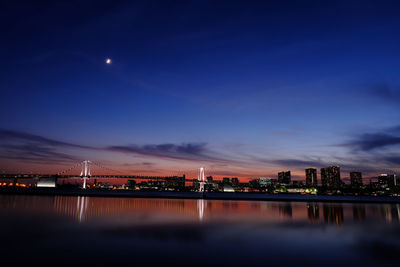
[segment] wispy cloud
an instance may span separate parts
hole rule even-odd
[[[392,127],[381,132],[371,133],[365,133],[357,136],[352,140],[348,142],[341,145],[342,146],[349,147],[356,151],[370,151],[400,145],[400,135],[396,133],[399,127]],[[390,133],[391,130],[394,133]]]
[[[400,153],[399,155],[389,156],[384,157],[384,160],[389,163],[398,165],[399,163],[400,165]]]
[[[67,162],[76,161],[80,160],[74,156],[65,153],[61,153],[54,150],[54,148],[46,147],[39,144],[21,144],[19,145],[1,145],[1,149],[2,149],[4,153],[0,154],[0,158],[31,162],[32,163],[37,163],[41,164],[46,163],[54,163],[61,164]]]
[[[93,150],[122,153],[127,154],[133,154],[159,158],[180,160],[197,161],[210,161],[225,162],[222,156],[208,148],[206,143],[191,143],[173,144],[169,143],[165,144],[127,145],[117,145],[105,147],[96,147],[83,145],[61,141],[23,132],[7,130],[0,130],[0,157],[9,159],[35,162],[74,161],[79,160],[74,155],[63,152],[68,149],[74,149]]]
[[[393,171],[400,162],[400,154],[397,149],[400,145],[400,125],[395,125],[395,126],[384,128],[379,131],[362,133],[355,136],[347,142],[337,145],[340,147],[348,148],[351,156],[341,159],[347,170],[356,169],[370,173],[381,171]]]
[[[201,162],[206,164],[214,175],[221,174],[225,175],[238,176],[265,175],[262,173],[283,169],[288,169],[296,172],[308,167],[320,168],[335,164],[341,165],[344,172],[359,170],[370,174],[392,168],[400,163],[400,154],[393,150],[382,148],[391,148],[400,144],[399,126],[395,126],[376,133],[367,133],[356,136],[348,142],[338,146],[350,148],[350,156],[334,157],[328,155],[322,157],[314,156],[295,156],[288,158],[264,157],[249,155],[243,146],[225,147],[226,154],[213,149],[206,143],[187,143],[175,144],[171,143],[159,144],[148,144],[114,145],[102,147],[86,146],[75,143],[62,141],[41,136],[18,131],[0,130],[0,159],[7,159],[18,162],[45,164],[51,163],[58,164],[70,164],[81,160],[81,156],[87,151],[92,151],[116,153],[138,156],[144,160],[139,163],[134,160],[128,165],[120,166],[125,169],[132,167],[136,171],[164,173],[171,170],[161,164],[156,166],[152,159],[172,160],[177,162],[184,161],[195,163]],[[118,163],[110,161],[110,166]]]
[[[389,102],[398,104],[400,100],[400,87],[398,87],[392,86],[385,82],[377,84],[371,86],[370,92],[373,94],[372,95],[380,98]]]
[[[54,163],[61,164],[79,160],[77,157],[67,153],[58,151],[59,148],[86,149],[94,149],[90,147],[51,139],[37,135],[16,131],[6,130],[2,129],[0,132],[0,158],[35,163]]]
[[[45,145],[56,147],[57,146],[71,147],[78,148],[89,149],[93,149],[93,147],[86,146],[65,142],[52,139],[51,139],[37,135],[35,135],[23,132],[7,130],[0,130],[0,138],[3,142],[8,141],[6,142],[11,142],[15,141],[20,142],[27,142]]]
[[[110,146],[105,149],[109,151],[120,152],[130,154],[137,154],[156,157],[173,159],[186,160],[196,160],[211,161],[209,160],[218,161],[223,161],[223,159],[215,156],[214,157],[215,153],[208,149],[206,143],[184,143],[179,145],[175,144],[155,144],[139,146],[140,145],[118,146]]]

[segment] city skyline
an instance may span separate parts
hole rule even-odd
[[[197,169],[197,175],[186,177],[188,173],[169,173],[168,175],[162,174],[156,175],[152,174],[134,173],[124,173],[118,170],[111,169],[98,163],[88,160],[84,160],[73,165],[65,169],[59,170],[55,173],[23,172],[5,172],[3,169],[0,174],[5,178],[15,177],[9,175],[16,175],[15,178],[20,177],[28,177],[38,175],[37,177],[50,177],[54,178],[59,177],[92,177],[90,176],[107,178],[107,176],[121,180],[120,182],[130,178],[139,177],[138,179],[153,179],[151,178],[163,179],[167,177],[182,177],[189,180],[208,180],[212,181],[214,177],[219,181],[230,180],[239,182],[239,178],[243,181],[248,182],[266,180],[272,180],[283,185],[299,185],[309,187],[339,187],[343,184],[348,184],[354,186],[360,186],[374,182],[382,183],[382,181],[388,179],[383,177],[391,177],[396,180],[396,173],[381,173],[366,177],[359,171],[349,171],[348,175],[342,176],[341,167],[332,165],[318,169],[313,167],[304,168],[305,173],[302,177],[296,175],[292,177],[291,170],[281,171],[264,177],[248,176],[243,177],[237,176],[216,175],[208,173],[206,178],[204,166]],[[297,184],[301,182],[304,184]]]
[[[389,1],[342,2],[332,1],[274,2],[269,1],[257,2],[250,6],[243,2],[202,2],[174,3],[112,2],[81,3],[73,2],[27,4],[22,8],[16,3],[5,3],[0,20],[5,25],[0,82],[1,92],[0,171],[10,171],[52,173],[85,159],[91,159],[124,173],[195,176],[199,167],[205,167],[209,175],[245,178],[277,176],[278,171],[291,170],[292,180],[305,179],[304,169],[339,165],[342,173],[362,172],[363,178],[375,177],[382,173],[399,173],[400,117],[400,82],[397,72],[400,38],[400,4]]]

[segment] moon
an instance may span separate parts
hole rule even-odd
[[[107,58],[105,61],[106,64],[111,64],[112,62],[110,58]]]

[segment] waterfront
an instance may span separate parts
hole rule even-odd
[[[383,204],[251,201],[188,199],[114,198],[91,197],[0,195],[0,218],[3,261],[10,265],[26,264],[53,265],[56,260],[58,265],[108,265],[117,264],[142,265],[153,264],[200,265],[286,264],[331,265],[343,264],[348,265],[358,264],[369,265],[395,265],[399,259],[400,245],[400,204]]]

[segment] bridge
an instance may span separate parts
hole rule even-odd
[[[82,189],[86,189],[88,179],[124,179],[143,180],[164,181],[169,179],[178,178],[183,178],[185,182],[192,182],[196,180],[199,182],[200,187],[199,191],[204,193],[204,186],[206,182],[205,177],[205,171],[204,166],[200,168],[198,179],[187,179],[185,175],[179,176],[175,175],[171,176],[159,176],[137,175],[111,174],[93,174],[92,166],[96,167],[99,169],[104,170],[109,172],[120,173],[120,171],[114,170],[104,166],[102,164],[88,160],[84,160],[75,164],[74,165],[55,174],[37,174],[31,173],[27,174],[15,173],[4,173],[0,174],[0,179],[9,179],[15,182],[22,179],[44,179],[48,178],[65,179],[83,179]],[[80,174],[69,174],[72,172],[80,169]]]

